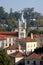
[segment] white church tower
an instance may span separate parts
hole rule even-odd
[[[24,14],[22,11],[21,20],[19,18],[19,39],[27,37],[26,36],[26,21],[23,16]]]

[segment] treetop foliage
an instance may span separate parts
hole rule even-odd
[[[43,53],[43,47],[39,47],[41,48],[36,48],[34,51],[34,53],[40,54]]]
[[[18,29],[18,19],[22,18],[21,17],[21,15],[20,11],[18,11],[13,12],[11,7],[10,12],[11,13],[6,12],[3,7],[0,7],[0,29],[1,27],[0,31],[12,31],[13,30],[14,31],[17,27]],[[41,13],[36,12],[35,13],[34,8],[23,8],[25,9],[21,10],[21,13],[23,10],[24,14],[24,18],[26,19],[27,25],[27,30],[30,25],[30,27],[33,26],[38,26],[36,27],[41,26],[43,26],[43,15],[41,15]]]
[[[9,56],[8,57],[7,53],[5,49],[0,49],[0,65],[13,65],[11,60]]]

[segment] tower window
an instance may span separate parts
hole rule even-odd
[[[24,35],[24,33],[21,33],[21,35]]]
[[[23,29],[20,30],[23,31]]]

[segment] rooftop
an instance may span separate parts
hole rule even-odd
[[[10,50],[14,50],[18,49],[18,46],[14,45],[8,47],[5,49]]]
[[[6,35],[9,36],[7,35],[11,36],[9,35],[14,36],[18,37],[18,32],[0,32],[0,35]]]
[[[12,57],[23,57],[24,55],[24,54],[18,51],[19,52],[16,52],[9,55]]]
[[[33,37],[39,38],[43,38],[43,34],[33,34]]]
[[[20,42],[22,41],[25,42],[36,42],[36,40],[34,39],[32,39],[29,37],[20,39],[16,40]]]
[[[41,55],[39,54],[34,53],[30,55],[25,58],[30,60],[31,59],[39,59],[40,60],[41,59]]]

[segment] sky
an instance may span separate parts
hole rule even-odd
[[[14,9],[13,10],[13,11],[17,11],[22,9],[25,8],[32,8],[33,7],[35,11],[39,12],[39,13],[43,14],[43,0],[0,0],[0,6],[3,6],[6,12],[10,12],[10,8]]]

